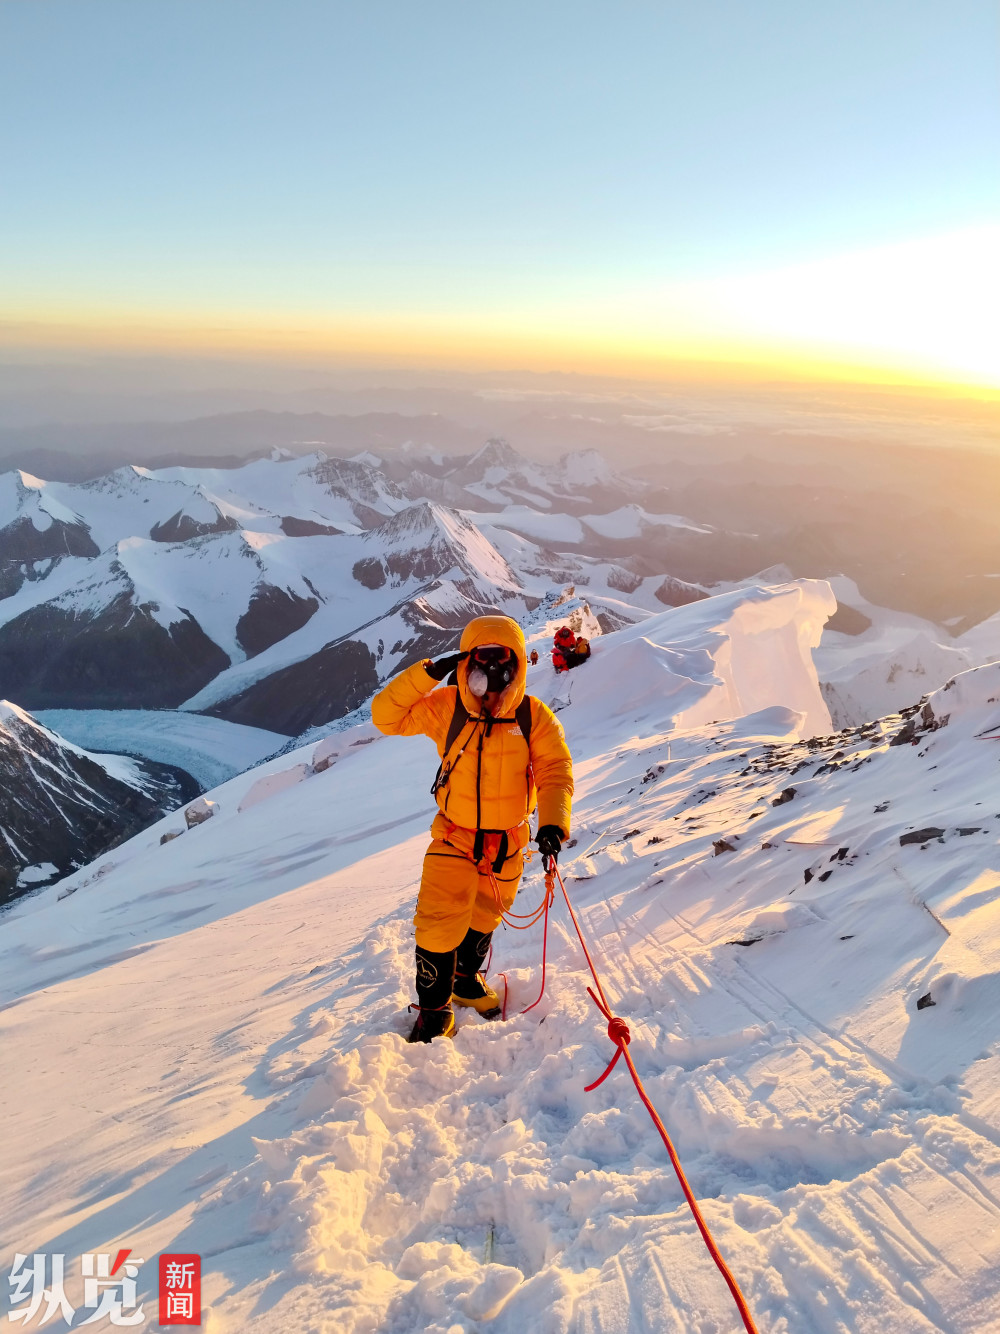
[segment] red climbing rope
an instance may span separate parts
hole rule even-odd
[[[617,1048],[605,1071],[585,1091],[593,1091],[606,1080],[623,1056],[639,1096],[662,1139],[680,1185],[709,1253],[727,1283],[748,1334],[759,1334],[740,1287],[722,1256],[702,1214],[666,1128],[647,1094],[628,1050],[631,1036],[626,1020],[613,1014],[557,864],[553,858],[544,858],[545,876],[545,894],[541,906],[527,914],[512,914],[504,908],[498,882],[489,862],[481,864],[491,883],[502,920],[515,929],[527,929],[539,920],[544,920],[541,987],[538,998],[521,1013],[526,1014],[540,1003],[545,991],[549,910],[554,898],[554,882],[557,877],[571,919],[597,991],[588,986],[587,991],[607,1021],[609,1038]],[[506,973],[502,973],[505,989],[501,1018],[506,1020],[509,989]]]
[[[628,1050],[630,1032],[625,1021],[612,1013],[556,862],[549,863],[558,879],[571,918],[598,993],[588,986],[588,992],[608,1023],[608,1036],[617,1049],[604,1073],[585,1090],[591,1091],[600,1085],[611,1073],[620,1058],[624,1058],[638,1094],[660,1134],[683,1192],[709,1252],[728,1285],[748,1334],[758,1334],[752,1315],[737,1282],[719,1251],[688,1182],[667,1130],[647,1094]]]
[[[554,899],[554,876],[548,872],[545,877],[545,894],[538,908],[527,914],[514,914],[504,907],[498,881],[489,860],[480,864],[480,872],[486,874],[491,884],[501,919],[507,925],[516,930],[526,930],[543,919],[542,971],[541,986],[537,999],[520,1013],[525,1014],[536,1007],[543,998],[546,981],[547,942],[549,911]],[[509,985],[506,973],[500,973],[504,980],[505,991],[501,1014],[501,1021],[506,1020],[509,991]]]
[[[551,873],[545,876],[545,903],[542,950],[542,973],[540,990],[537,999],[520,1013],[526,1014],[540,1003],[544,995],[546,980],[547,952],[547,940],[549,916],[549,909],[554,899],[554,885]]]

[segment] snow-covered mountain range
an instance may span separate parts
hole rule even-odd
[[[638,565],[663,545],[706,552],[698,573],[712,574],[714,536],[707,528],[644,512],[634,501],[643,484],[615,475],[600,456],[584,454],[553,465],[531,464],[500,441],[491,441],[470,459],[397,458],[389,466],[366,454],[353,459],[278,456],[230,470],[177,468],[154,472],[133,466],[85,483],[48,483],[22,472],[5,475],[0,486],[0,539],[4,595],[0,601],[0,676],[6,693],[27,708],[184,708],[289,733],[348,713],[400,664],[441,647],[474,612],[495,604],[523,616],[556,585],[577,579],[619,604],[623,587],[636,591],[648,576]],[[608,608],[614,624],[633,616],[627,608]]]
[[[126,468],[84,483],[46,482],[20,471],[0,476],[0,681],[4,693],[26,709],[183,709],[291,735],[347,714],[401,665],[447,646],[470,616],[495,605],[524,621],[559,589],[572,584],[589,602],[605,630],[752,580],[766,583],[805,573],[836,578],[837,568],[768,565],[776,553],[772,542],[750,532],[698,523],[671,512],[663,487],[617,473],[596,450],[569,455],[553,465],[528,461],[503,441],[491,440],[472,456],[446,457],[428,450],[403,449],[381,459],[367,452],[351,459],[282,453],[235,468]],[[837,588],[845,611],[833,630],[822,672],[836,716],[850,722],[904,703],[966,666],[1000,653],[1000,621],[976,627],[954,642],[943,626],[874,608],[848,579]],[[921,688],[900,694],[923,671]]]
[[[156,1321],[157,1254],[202,1254],[206,1327],[217,1331],[418,1334],[612,1331],[717,1332],[738,1328],[730,1296],[703,1248],[655,1131],[621,1068],[590,1094],[613,1049],[585,989],[590,977],[565,914],[553,910],[545,999],[525,1015],[541,984],[541,930],[497,933],[491,976],[509,991],[510,1019],[493,1025],[465,1012],[455,1041],[405,1046],[412,977],[412,905],[433,802],[414,775],[436,763],[429,742],[382,737],[364,721],[232,778],[209,794],[216,814],[190,830],[176,813],[9,911],[0,930],[0,1029],[11,1069],[0,1163],[3,1251],[66,1255],[67,1299],[82,1304],[79,1256],[127,1247],[143,1258],[137,1293],[148,1325]],[[559,711],[578,775],[572,843],[559,862],[614,1008],[631,1026],[631,1052],[761,1330],[773,1334],[976,1334],[1000,1328],[1000,1071],[998,913],[1000,663],[960,673],[915,708],[834,732],[812,656],[836,601],[826,583],[798,580],[701,599],[598,637],[587,666],[558,678],[545,661],[529,671],[529,688]],[[539,902],[541,878],[530,865],[517,911]],[[528,628],[531,643],[545,645],[552,621]]]

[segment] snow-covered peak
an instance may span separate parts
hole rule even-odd
[[[22,470],[14,470],[0,475],[0,530],[21,519],[27,518],[38,532],[48,531],[54,521],[67,525],[78,526],[82,524],[81,516],[65,503],[61,503],[50,484]]]
[[[377,467],[369,462],[333,456],[316,461],[306,472],[314,479],[331,495],[348,497],[353,501],[359,501],[383,514],[393,513],[406,503],[401,491]]]
[[[524,467],[528,461],[507,441],[499,436],[490,439],[471,456],[463,467],[468,474],[483,477],[492,469],[502,469],[510,471],[516,471]]]
[[[370,554],[369,559],[381,560],[400,582],[412,576],[423,579],[444,574],[454,567],[475,579],[479,578],[510,589],[518,587],[517,578],[506,561],[474,524],[462,514],[437,504],[426,502],[407,507],[364,535],[363,541]]]
[[[232,526],[232,522],[223,515],[198,482],[154,472],[142,467],[127,465],[110,473],[83,483],[47,483],[47,490],[81,516],[102,551],[110,547],[122,536],[151,536],[162,541],[176,541]]]
[[[447,531],[446,520],[447,511],[442,506],[429,502],[420,502],[406,507],[388,518],[376,528],[365,533],[365,543],[393,548],[399,545],[431,540],[442,531]],[[461,520],[461,515],[455,518]]]
[[[0,699],[0,726],[15,725],[30,725],[33,721],[29,713],[10,701]]]
[[[43,490],[47,484],[43,480],[38,478],[24,470],[15,470],[11,475],[16,476],[19,480],[21,486],[25,489],[30,489]]]
[[[559,460],[558,469],[564,486],[571,490],[603,486],[621,487],[623,480],[614,470],[603,455],[597,449],[587,449],[566,453]]]
[[[581,520],[594,533],[612,540],[622,540],[641,537],[651,530],[679,529],[694,533],[707,534],[713,532],[711,528],[674,514],[651,514],[635,503],[630,503],[613,511],[600,514],[588,514],[581,516]],[[786,571],[783,576],[762,578],[758,581],[771,583],[789,578],[790,574]]]

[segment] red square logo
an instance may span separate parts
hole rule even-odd
[[[159,1258],[159,1315],[158,1322],[160,1326],[185,1325],[201,1325],[201,1306],[200,1295],[201,1273],[201,1256],[196,1254],[162,1254]]]

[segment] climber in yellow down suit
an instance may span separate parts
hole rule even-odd
[[[560,724],[545,703],[525,694],[526,652],[522,630],[511,618],[497,613],[473,619],[462,634],[459,653],[434,661],[424,659],[398,674],[372,700],[372,718],[379,730],[390,735],[428,735],[436,744],[441,761],[433,789],[439,810],[433,822],[415,911],[417,1018],[410,1042],[455,1034],[452,1002],[473,1008],[490,1018],[499,1017],[499,998],[481,974],[493,932],[516,895],[530,838],[529,816],[538,804],[538,846],[544,857],[556,858],[569,833],[573,786],[572,761]],[[438,687],[449,673],[457,684]]]

